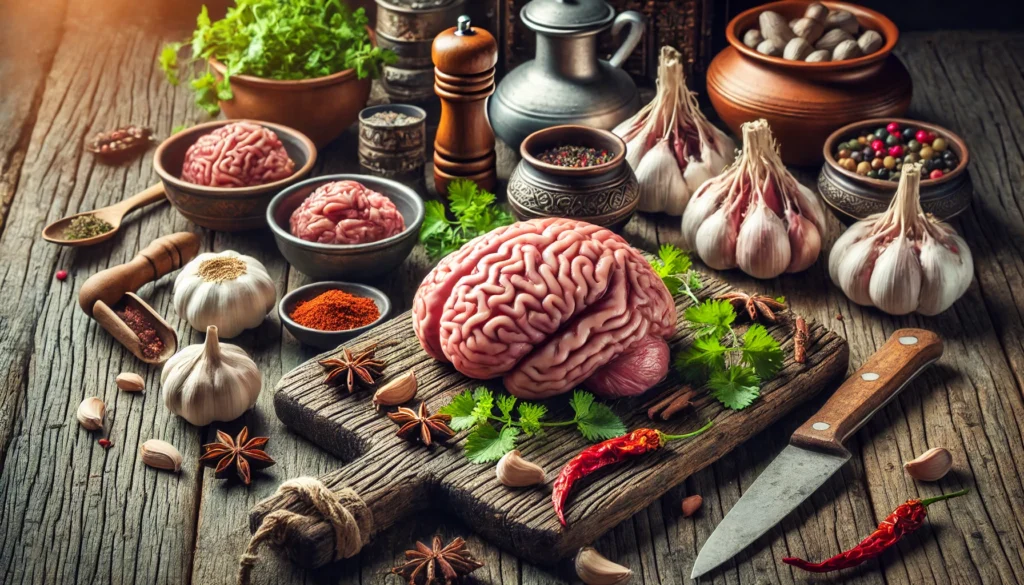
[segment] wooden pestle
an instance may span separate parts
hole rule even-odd
[[[101,301],[110,308],[116,305],[126,293],[137,291],[143,285],[180,268],[198,254],[200,243],[198,236],[188,232],[180,232],[156,239],[127,263],[109,268],[93,275],[83,285],[79,294],[79,304],[83,311],[92,318],[97,301]]]

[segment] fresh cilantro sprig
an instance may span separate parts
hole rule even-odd
[[[449,183],[448,194],[449,205],[455,217],[454,221],[447,219],[443,204],[437,201],[428,201],[425,205],[425,215],[420,234],[420,242],[423,243],[429,257],[434,260],[441,258],[458,249],[467,242],[498,227],[511,224],[513,220],[512,216],[495,204],[495,195],[479,187],[471,180],[460,179]]]
[[[395,64],[398,56],[392,51],[374,46],[366,28],[369,21],[364,9],[350,10],[342,0],[236,0],[223,19],[212,21],[205,5],[198,16],[195,30],[187,41],[166,45],[157,60],[171,84],[179,84],[179,71],[193,76],[188,82],[195,93],[197,104],[213,115],[219,113],[218,100],[230,100],[233,96],[230,86],[230,76],[244,74],[273,80],[295,80],[322,77],[353,68],[359,78],[378,77],[384,64]],[[219,82],[207,62],[212,57],[225,64],[227,75]],[[190,59],[179,61],[179,53],[184,46],[191,49]],[[207,63],[199,74],[192,66],[197,62]]]
[[[565,421],[546,421],[547,409],[545,405],[521,401],[510,395],[495,396],[488,388],[480,387],[473,390],[468,390],[458,395],[439,412],[452,416],[450,427],[457,431],[472,429],[466,440],[465,451],[467,458],[474,463],[484,463],[496,461],[509,452],[515,449],[521,435],[529,437],[542,434],[545,428],[573,426],[588,440],[595,441],[610,439],[625,434],[626,427],[619,417],[606,405],[596,402],[592,394],[580,390],[574,391],[569,403],[574,412],[574,419]]]
[[[733,327],[737,317],[734,307],[727,301],[711,299],[701,302],[694,293],[703,286],[686,253],[674,246],[666,244],[660,247],[658,259],[650,261],[653,268],[662,279],[673,296],[685,294],[695,303],[686,309],[683,317],[694,333],[694,342],[688,349],[676,356],[674,364],[683,377],[694,383],[706,384],[712,395],[728,408],[736,410],[746,408],[759,396],[762,383],[776,375],[783,365],[783,354],[779,344],[761,324],[752,324],[740,338]]]
[[[700,303],[695,293],[703,287],[698,271],[692,270],[692,264],[687,254],[677,247],[669,244],[664,244],[659,249],[658,258],[650,262],[652,267],[658,276],[662,279],[672,296],[676,296],[681,293],[685,294],[696,304]]]

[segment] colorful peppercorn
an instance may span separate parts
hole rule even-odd
[[[921,164],[927,181],[943,176],[959,167],[960,161],[947,140],[928,130],[904,126],[897,122],[890,122],[884,126],[875,128],[864,134],[849,136],[837,143],[835,153],[836,161],[842,169],[867,177],[898,182],[903,164]],[[941,175],[933,175],[935,171],[940,171]]]
[[[65,270],[58,270],[55,275],[57,280],[60,281],[65,281],[68,276],[68,272]]]

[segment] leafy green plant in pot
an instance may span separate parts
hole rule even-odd
[[[176,85],[184,75],[196,96],[196,103],[214,116],[222,109],[228,118],[247,118],[279,123],[299,130],[320,146],[334,139],[353,123],[368,100],[372,79],[379,76],[384,65],[395,62],[397,58],[393,52],[376,46],[364,9],[351,10],[340,0],[237,0],[222,19],[212,22],[205,5],[198,16],[196,29],[186,42],[167,44],[160,56],[160,64],[170,82]],[[188,59],[178,59],[185,48],[191,51]]]

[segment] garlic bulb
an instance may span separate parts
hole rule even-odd
[[[205,253],[198,256],[182,268],[175,281],[173,295],[175,311],[194,328],[201,331],[212,325],[217,327],[221,338],[234,338],[244,330],[259,326],[276,303],[276,289],[273,281],[262,264],[254,258],[231,251],[218,253]]]
[[[721,174],[706,181],[694,194],[682,217],[682,234],[684,245],[695,252],[711,268],[722,270],[738,267],[746,273],[758,278],[773,278],[785,272],[800,272],[812,265],[818,258],[825,229],[824,211],[816,194],[796,181],[781,162],[776,145],[766,120],[759,120],[743,124],[744,147],[737,160]]]
[[[615,128],[613,132],[623,138],[627,145],[626,159],[635,170],[640,187],[640,201],[638,207],[641,211],[660,212],[678,216],[682,214],[693,192],[733,161],[735,146],[733,140],[709,123],[700,110],[694,93],[687,88],[684,76],[682,55],[672,47],[666,46],[661,49],[656,96],[644,109]]]
[[[925,214],[920,205],[920,167],[905,165],[896,194],[886,212],[873,215],[852,225],[834,244],[829,260],[829,272],[834,283],[856,304],[874,306],[889,314],[900,315],[915,312],[926,315],[935,315],[947,309],[967,291],[973,277],[973,259],[967,244],[951,226]]]
[[[203,426],[215,421],[230,421],[236,419],[255,404],[261,388],[262,377],[256,365],[242,349],[234,345],[219,343],[217,326],[209,326],[205,343],[188,346],[170,358],[164,366],[161,377],[164,404],[170,411],[184,418],[193,425]]]

